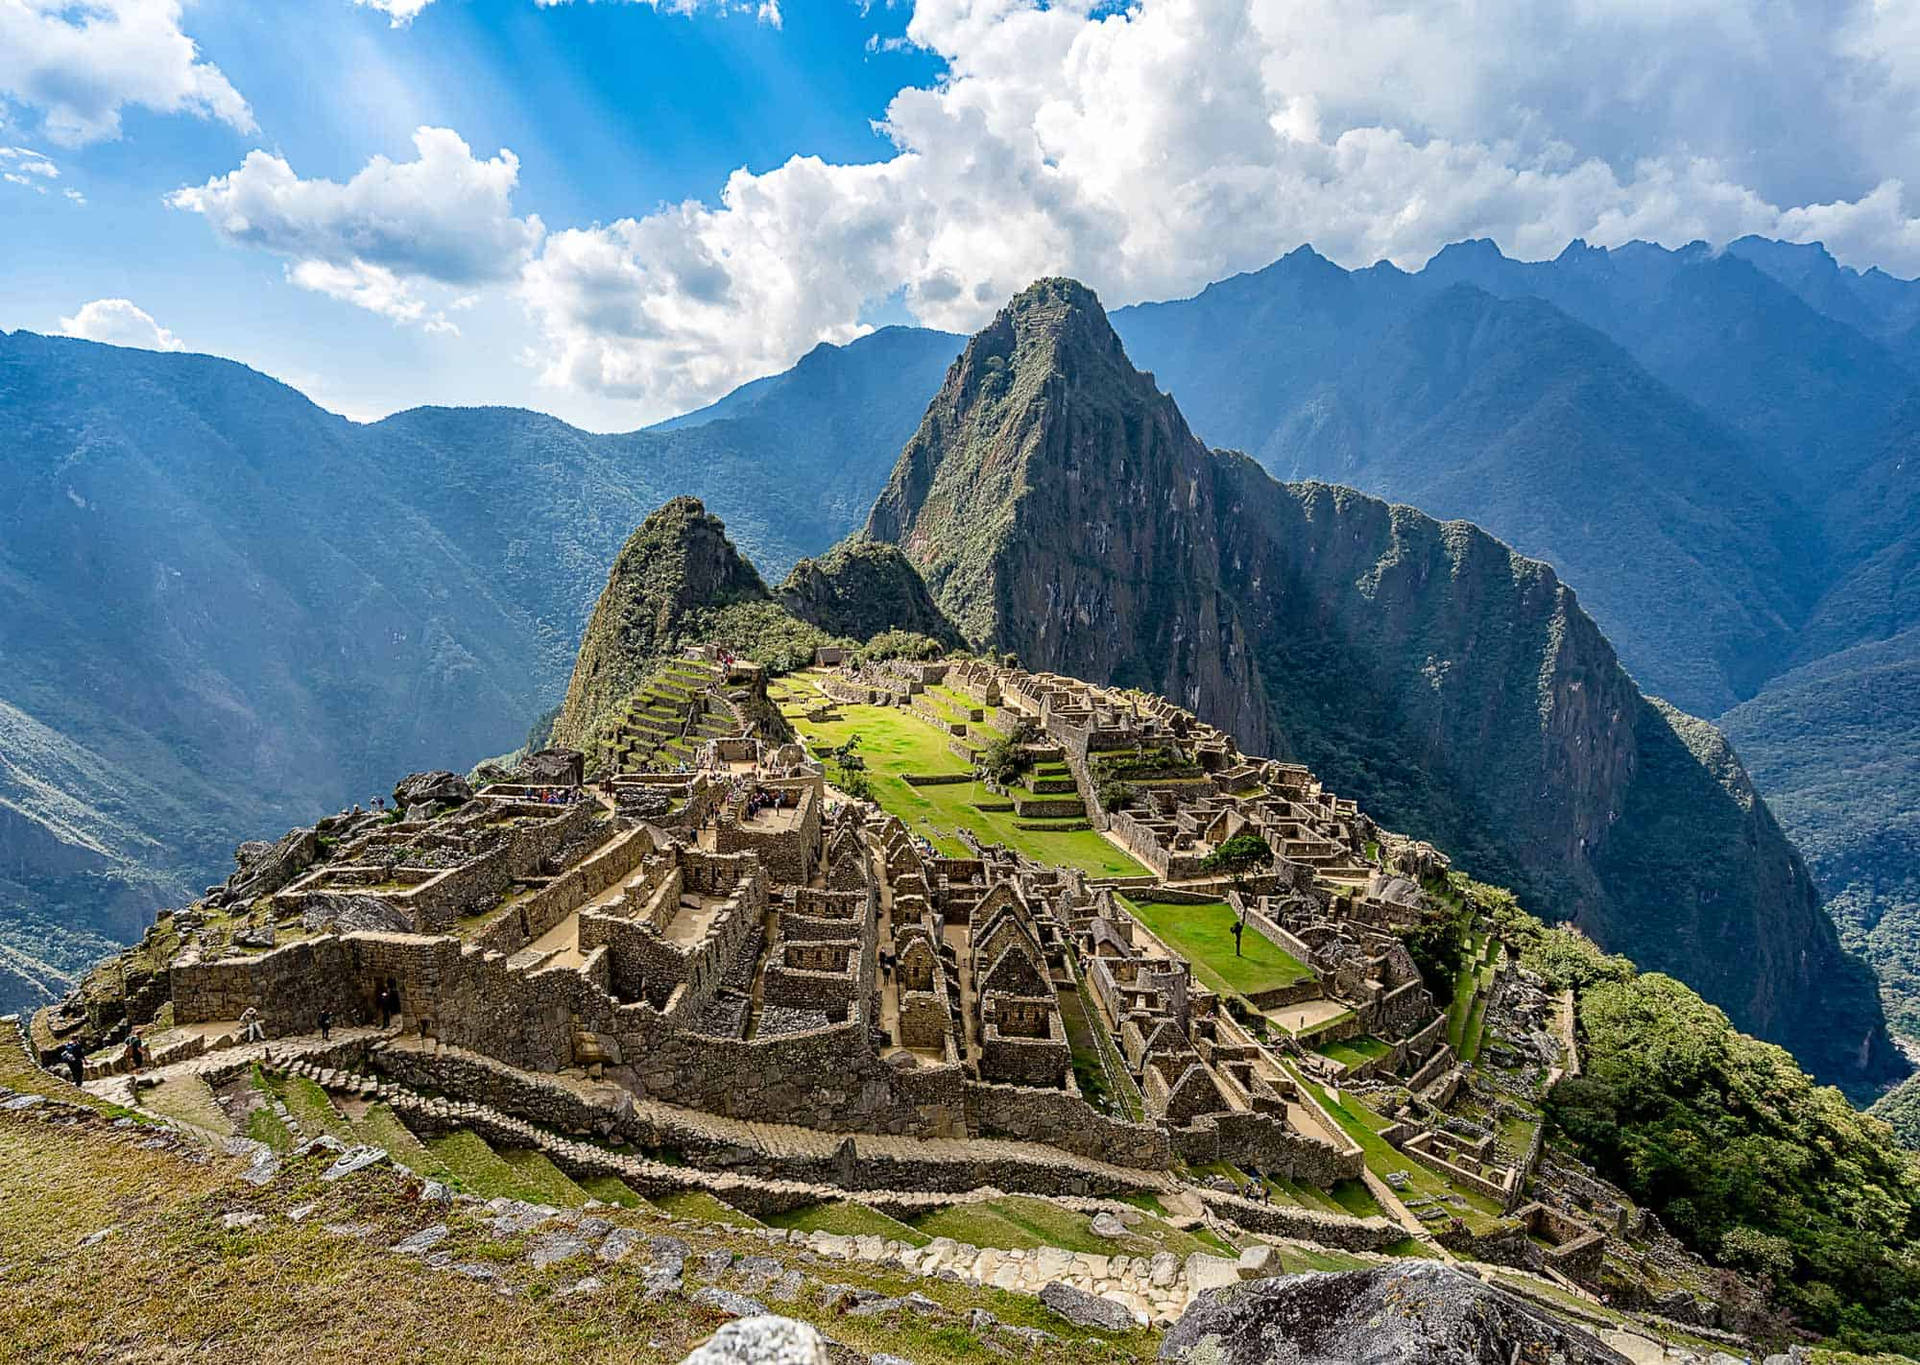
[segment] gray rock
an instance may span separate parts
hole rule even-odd
[[[787,1302],[799,1298],[806,1279],[799,1270],[788,1270],[772,1285],[769,1296],[776,1301]]]
[[[1095,1236],[1111,1239],[1127,1237],[1128,1231],[1125,1224],[1111,1212],[1103,1211],[1093,1217],[1090,1230]]]
[[[731,1250],[720,1248],[709,1252],[701,1257],[699,1268],[700,1275],[705,1278],[717,1278],[726,1272],[733,1262],[734,1254]]]
[[[696,1291],[692,1296],[692,1301],[739,1318],[767,1315],[769,1311],[764,1305],[747,1296],[715,1286],[706,1286]]]
[[[909,1361],[902,1357],[884,1352],[879,1352],[868,1357],[868,1365],[913,1365],[913,1362]]]
[[[598,1276],[588,1276],[577,1282],[558,1291],[558,1297],[590,1296],[604,1289],[604,1283]]]
[[[272,894],[307,870],[319,856],[318,834],[315,828],[295,828],[272,845],[254,840],[236,850],[237,870],[222,887],[222,901],[233,904]]]
[[[0,1104],[0,1108],[9,1111],[22,1111],[40,1106],[47,1103],[46,1097],[38,1094],[24,1093],[15,1095]]]
[[[1451,1266],[1425,1262],[1330,1274],[1312,1274],[1241,1282],[1201,1294],[1163,1339],[1160,1359],[1212,1365],[1270,1365],[1274,1362],[1349,1362],[1353,1365],[1413,1361],[1426,1365],[1507,1365],[1514,1360],[1553,1360],[1565,1365],[1628,1365],[1627,1359],[1585,1331],[1560,1322],[1522,1300]]]
[[[832,1357],[825,1339],[809,1324],[777,1316],[763,1314],[743,1318],[723,1325],[710,1340],[686,1358],[684,1365],[831,1365]]]
[[[657,1266],[670,1267],[678,1274],[691,1252],[691,1247],[684,1241],[673,1236],[657,1235],[648,1239],[649,1249]]]
[[[488,1224],[496,1234],[509,1235],[531,1231],[559,1215],[559,1210],[549,1207],[506,1198],[489,1201],[487,1208],[495,1215]]]
[[[393,791],[393,801],[396,808],[407,809],[419,805],[455,804],[462,803],[472,798],[472,790],[464,777],[445,770],[436,770],[411,774],[399,781]]]
[[[984,1334],[998,1325],[998,1319],[989,1311],[982,1308],[974,1308],[967,1314],[968,1328],[977,1335]]]
[[[1132,1330],[1136,1324],[1132,1311],[1121,1303],[1100,1297],[1059,1281],[1054,1281],[1044,1285],[1038,1296],[1040,1302],[1060,1317],[1078,1326],[1118,1332]]]
[[[1241,1252],[1238,1262],[1238,1274],[1243,1279],[1256,1279],[1271,1278],[1285,1273],[1283,1264],[1276,1248],[1266,1244],[1259,1244],[1247,1248]]]
[[[417,1231],[393,1246],[392,1251],[403,1254],[422,1254],[437,1246],[451,1234],[447,1224],[438,1223]]]
[[[239,1179],[254,1186],[263,1186],[275,1179],[281,1169],[281,1162],[274,1152],[263,1144],[254,1154],[248,1165],[240,1173]]]
[[[605,1237],[596,1254],[601,1263],[614,1264],[623,1260],[645,1241],[644,1235],[634,1229],[626,1227],[614,1227]]]
[[[79,1242],[79,1246],[83,1248],[93,1247],[105,1241],[117,1231],[117,1226],[111,1226],[96,1231],[88,1235]]]
[[[588,1255],[592,1250],[590,1242],[570,1232],[552,1232],[544,1235],[532,1248],[529,1254],[532,1265],[537,1269],[542,1269],[559,1262]]]
[[[345,1150],[320,1177],[322,1183],[331,1183],[388,1160],[388,1153],[383,1149],[371,1146],[355,1146]]]
[[[245,1231],[265,1221],[265,1215],[254,1212],[230,1212],[223,1216],[222,1224],[223,1230],[229,1232]]]

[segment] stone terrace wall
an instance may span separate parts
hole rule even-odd
[[[1100,1114],[1079,1097],[1063,1092],[969,1081],[965,1090],[968,1127],[982,1137],[1000,1137],[1051,1144],[1077,1155],[1117,1165],[1147,1169],[1165,1169],[1173,1163],[1167,1133],[1156,1124],[1124,1122]]]
[[[368,1021],[372,1016],[374,987],[356,978],[350,953],[340,938],[330,935],[285,945],[257,956],[173,966],[168,974],[176,1024],[237,1020],[250,1007],[258,1012],[269,1035],[312,1032],[322,1009],[332,1012],[339,1024]]]
[[[1232,1222],[1255,1232],[1303,1240],[1342,1250],[1378,1252],[1408,1237],[1405,1227],[1382,1217],[1351,1218],[1290,1205],[1258,1202],[1201,1187],[1196,1191],[1203,1202]]]
[[[1217,1161],[1283,1171],[1290,1177],[1325,1189],[1340,1180],[1359,1178],[1365,1162],[1361,1151],[1342,1152],[1323,1140],[1294,1131],[1272,1115],[1243,1111],[1233,1111],[1205,1116],[1173,1133],[1174,1146],[1188,1163],[1199,1165]]]

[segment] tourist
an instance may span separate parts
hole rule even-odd
[[[147,1059],[146,1049],[140,1034],[136,1031],[130,1034],[125,1046],[125,1060],[130,1073],[136,1074],[146,1065]]]
[[[329,1042],[331,1029],[333,1021],[333,1016],[330,1010],[322,1009],[317,1016],[318,1030],[323,1042]]]
[[[62,1053],[63,1060],[70,1074],[73,1084],[77,1086],[82,1083],[84,1076],[84,1055],[77,1041],[67,1043]]]
[[[253,1043],[265,1041],[265,1029],[257,1010],[250,1006],[241,1016],[240,1021],[243,1043]]]

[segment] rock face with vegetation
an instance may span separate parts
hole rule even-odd
[[[975,645],[1017,652],[1026,666],[1149,688],[1181,700],[1252,747],[1293,753],[1390,823],[1447,847],[1481,875],[1516,886],[1531,904],[1590,928],[1604,944],[1693,981],[1747,1029],[1792,1047],[1820,1076],[1865,1089],[1903,1074],[1869,980],[1841,948],[1811,879],[1724,743],[1704,726],[1643,698],[1569,588],[1545,564],[1519,556],[1483,532],[1323,484],[1279,484],[1247,457],[1206,449],[1148,375],[1134,370],[1090,290],[1052,279],[1019,295],[957,360],[875,506],[865,535],[899,544],[921,569],[937,602]]]
[[[895,546],[881,542],[856,541],[839,544],[818,559],[802,559],[777,591],[779,602],[793,615],[830,634],[864,640],[895,629],[926,636],[947,645],[959,645],[960,637],[935,604],[913,563]]]
[[[704,633],[709,613],[742,604],[766,602],[770,596],[760,576],[727,539],[725,525],[692,497],[670,499],[642,523],[616,557],[608,581],[588,622],[563,706],[552,730],[555,744],[582,748],[614,710],[636,691],[653,665]]]

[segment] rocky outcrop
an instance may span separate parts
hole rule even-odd
[[[1723,741],[1701,743],[1703,725],[1642,697],[1602,633],[1549,566],[1520,556],[1484,532],[1326,484],[1279,484],[1246,456],[1206,449],[1150,376],[1133,369],[1090,290],[1050,279],[1019,295],[958,359],[872,511],[865,534],[898,544],[920,569],[937,603],[976,646],[1016,652],[1025,666],[1159,691],[1234,733],[1245,750],[1294,756],[1389,826],[1436,843],[1479,878],[1512,886],[1534,910],[1586,926],[1604,946],[1693,983],[1746,1030],[1790,1047],[1819,1077],[1864,1089],[1904,1073],[1865,973],[1844,951],[1799,862]]]
[[[1415,1361],[1428,1365],[1627,1365],[1627,1358],[1584,1331],[1561,1324],[1518,1298],[1456,1268],[1428,1261],[1333,1274],[1313,1273],[1228,1286],[1202,1295],[1162,1340],[1161,1360],[1206,1365],[1371,1365]]]

